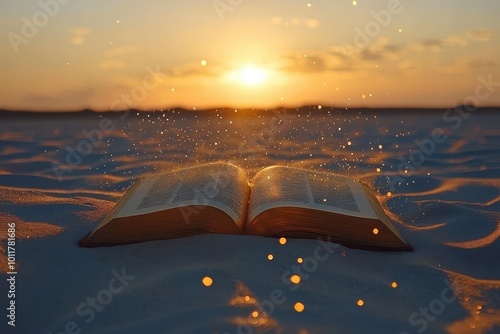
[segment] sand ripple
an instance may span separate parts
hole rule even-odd
[[[357,111],[340,111],[323,108],[319,114],[303,108],[284,117],[272,112],[237,111],[229,110],[198,113],[169,110],[161,113],[132,115],[121,120],[118,115],[89,115],[85,117],[72,117],[3,119],[0,128],[0,240],[5,240],[6,222],[15,222],[18,227],[18,237],[28,246],[33,238],[46,238],[47,246],[56,247],[58,252],[76,249],[76,241],[91,229],[138,178],[149,174],[204,162],[229,161],[246,169],[251,176],[265,166],[277,164],[328,170],[361,179],[378,191],[379,198],[405,238],[415,247],[415,253],[397,257],[402,263],[394,273],[416,278],[417,286],[408,286],[409,296],[416,296],[425,289],[426,274],[421,272],[421,266],[435,265],[446,272],[450,280],[460,293],[460,302],[467,315],[448,318],[447,329],[452,332],[486,332],[500,325],[499,303],[500,269],[497,264],[500,247],[500,135],[497,116],[492,113],[476,113],[466,120],[456,131],[443,121],[442,113],[386,113],[371,110]],[[107,252],[76,253],[90,269],[89,253],[99,262],[110,262],[108,255],[121,249]],[[102,117],[110,118],[114,131],[90,138],[85,134],[97,132]],[[442,143],[429,142],[434,128],[442,128],[448,138]],[[415,273],[406,267],[407,262],[418,263]],[[39,259],[44,255],[24,254],[24,259]],[[370,262],[377,266],[381,255],[377,253]],[[329,289],[330,280],[317,280]],[[0,267],[5,268],[5,256],[0,256]],[[186,267],[184,263],[175,268],[182,272]],[[279,328],[271,320],[268,328]],[[233,317],[232,323],[239,323],[241,319]],[[0,244],[0,254],[4,254],[5,248]],[[472,277],[489,277],[483,281]]]

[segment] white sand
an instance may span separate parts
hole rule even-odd
[[[80,130],[96,127],[98,120],[54,120],[48,121],[4,120],[0,125],[0,213],[15,220],[23,233],[16,246],[17,260],[16,329],[9,328],[4,313],[0,325],[1,333],[96,333],[443,333],[500,333],[500,267],[498,263],[500,227],[500,134],[497,115],[479,114],[463,123],[459,132],[447,129],[439,113],[425,116],[380,114],[307,116],[307,112],[296,116],[268,142],[254,144],[252,152],[238,150],[238,145],[268,126],[273,115],[258,119],[207,116],[166,121],[161,115],[154,125],[148,120],[129,118],[124,122],[113,120],[119,131],[107,135],[105,142],[93,147],[93,152],[59,182],[52,168],[52,161],[65,162],[65,145],[76,146],[84,137]],[[253,172],[264,166],[283,163],[334,171],[359,177],[379,190],[401,233],[415,248],[414,253],[394,253],[353,250],[336,245],[326,248],[314,240],[289,240],[282,246],[278,240],[258,237],[211,235],[106,248],[82,249],[77,246],[78,240],[95,227],[104,213],[109,210],[135,178],[149,172],[218,159],[231,161]],[[413,141],[426,139],[434,127],[444,127],[450,137],[388,197],[387,177],[398,174],[398,156],[408,157],[410,150],[418,148]],[[46,237],[38,229],[32,236],[26,226],[45,222],[65,229],[60,233],[46,226]],[[0,274],[0,295],[3,301],[7,293],[6,274]],[[299,285],[290,284],[289,277],[296,272],[302,279]],[[123,270],[129,276],[121,282],[113,278]],[[203,277],[210,277],[214,282],[208,287],[202,284]],[[306,307],[302,313],[293,308],[298,301]],[[92,313],[89,298],[100,300]],[[301,266],[296,261],[300,256],[304,261]]]

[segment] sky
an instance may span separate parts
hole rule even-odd
[[[481,106],[500,105],[500,27],[500,1],[486,0],[356,0],[183,0],[175,1],[153,0],[3,0],[0,4],[0,27],[3,34],[0,44],[2,87],[0,91],[0,108],[19,110],[52,111],[91,109],[98,110],[120,110],[132,108],[147,110],[181,107],[196,109],[223,107],[239,108],[314,105],[342,107],[449,107],[465,103]]]

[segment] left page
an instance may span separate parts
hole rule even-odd
[[[205,206],[212,206],[225,212],[234,220],[238,227],[242,229],[246,216],[246,209],[250,190],[246,173],[241,169],[234,165],[226,163],[212,163],[189,168],[181,169],[147,178],[140,183],[126,203],[116,215],[116,218],[120,218],[146,214],[181,207],[192,206],[196,209]]]

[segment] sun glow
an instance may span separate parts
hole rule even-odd
[[[266,69],[257,67],[251,64],[247,64],[239,70],[238,75],[238,79],[241,84],[249,86],[257,86],[261,85],[266,82],[269,76],[269,72]]]

